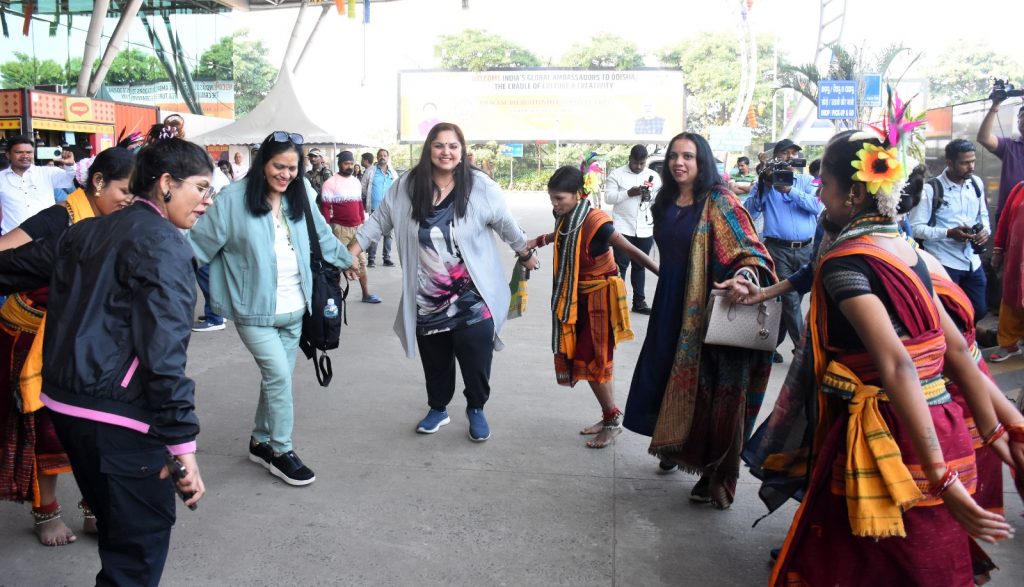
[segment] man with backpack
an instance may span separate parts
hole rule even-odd
[[[975,322],[980,321],[987,312],[985,291],[987,283],[980,256],[990,236],[990,221],[982,180],[973,173],[976,160],[976,149],[973,143],[964,139],[955,139],[945,146],[946,169],[926,183],[920,204],[909,213],[913,236],[921,242],[925,250],[934,255],[942,264],[951,277],[967,294],[975,311]]]

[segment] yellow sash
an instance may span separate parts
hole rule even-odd
[[[609,304],[611,338],[614,348],[621,342],[635,339],[631,327],[624,282],[619,276],[610,276],[599,280],[579,281],[578,286],[579,295],[589,294],[607,288],[607,297]],[[576,343],[576,319],[569,323],[560,323],[561,332],[559,352],[571,359],[575,357]],[[593,329],[600,326],[592,325]]]
[[[45,314],[40,321],[36,335],[31,346],[20,375],[20,390],[22,399],[23,413],[31,413],[44,406],[41,400],[43,353],[43,341],[46,319]],[[95,216],[93,209],[84,191],[80,188],[70,194],[64,204],[68,211],[72,223]]]
[[[853,397],[848,403],[846,482],[845,486],[849,520],[854,536],[881,538],[893,536],[906,537],[902,513],[924,498],[911,473],[903,461],[901,452],[878,408],[881,388],[863,383],[851,370],[841,363],[833,361],[828,365],[827,372],[850,382],[855,386]]]

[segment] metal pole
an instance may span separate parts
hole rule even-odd
[[[308,0],[303,0],[300,6],[299,12],[296,18],[291,35],[287,44],[285,54],[282,62],[281,69],[285,69],[292,70],[289,63],[294,52],[295,45],[298,38],[299,29],[301,24],[308,4]]]
[[[93,9],[84,48],[82,65],[79,75],[76,90],[76,95],[85,96],[89,85],[93,65],[99,52],[103,26],[109,7],[109,0],[96,0]]]
[[[514,157],[510,157],[510,179],[508,189],[512,190],[511,189],[513,184],[513,175]]]
[[[101,62],[96,72],[92,76],[88,86],[88,96],[94,96],[98,93],[112,62],[119,52],[121,44],[136,16],[142,4],[142,0],[132,0],[124,9],[109,41]],[[83,71],[85,66],[83,61]]]
[[[317,20],[312,31],[307,39],[292,71],[297,74],[300,65],[301,65],[309,47],[312,43],[319,29],[321,24],[325,19],[331,6],[324,4],[321,14]]]

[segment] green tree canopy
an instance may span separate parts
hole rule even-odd
[[[234,67],[233,63],[234,47],[234,36],[227,36],[222,38],[216,43],[207,49],[201,56],[198,67],[195,73],[195,78],[202,80],[234,80]]]
[[[235,82],[235,118],[243,116],[249,112],[264,99],[272,87],[277,75],[278,69],[271,64],[265,57],[268,51],[261,41],[248,39],[248,30],[243,29],[235,32],[232,38],[232,78]]]
[[[689,129],[707,136],[709,126],[729,124],[732,111],[739,99],[740,69],[740,38],[734,34],[718,32],[707,32],[684,40],[678,44],[664,48],[657,53],[659,60],[664,66],[682,68],[688,96],[687,107]],[[770,104],[773,88],[771,82],[774,40],[769,37],[758,37],[758,72],[752,104],[756,115],[756,127],[752,129],[755,136],[755,143],[771,134]]]
[[[541,64],[537,56],[528,50],[500,36],[476,29],[467,29],[460,33],[451,35],[442,35],[434,48],[443,69],[461,71],[481,71],[489,69],[537,67]]]
[[[105,78],[105,83],[112,85],[139,84],[147,84],[168,79],[166,72],[158,59],[151,53],[139,49],[131,48],[119,53],[113,60]],[[79,60],[79,70],[81,65]],[[77,72],[75,77],[77,81]]]
[[[635,44],[621,37],[608,33],[598,33],[587,43],[578,43],[573,45],[561,60],[561,64],[567,67],[591,69],[635,69],[643,66],[643,57]]]
[[[0,65],[0,75],[3,79],[2,84],[4,88],[23,88],[37,85],[64,84],[67,77],[64,67],[55,61],[48,59],[41,61],[24,53],[13,52],[14,59]]]
[[[1011,77],[1024,71],[1024,64],[1008,55],[997,53],[988,44],[958,40],[937,54],[937,56],[925,65],[924,72],[929,81],[929,106],[934,107],[955,104],[987,98],[991,90],[993,78],[1005,79],[1020,88],[1024,79]]]

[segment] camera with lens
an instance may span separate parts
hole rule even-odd
[[[973,250],[976,254],[981,255],[985,253],[987,249],[987,244],[976,244],[972,239],[971,246]],[[972,236],[977,235],[984,231],[984,227],[982,223],[979,222],[970,228],[969,232]]]
[[[808,162],[803,158],[794,158],[787,160],[776,158],[765,162],[765,165],[760,176],[760,180],[775,187],[791,187],[794,183],[794,175],[793,168],[805,168]]]
[[[1001,79],[995,78],[993,81],[993,85],[992,90],[989,96],[989,100],[1002,101],[1010,97],[1020,97],[1024,96],[1024,89],[1017,89],[1012,84]]]

